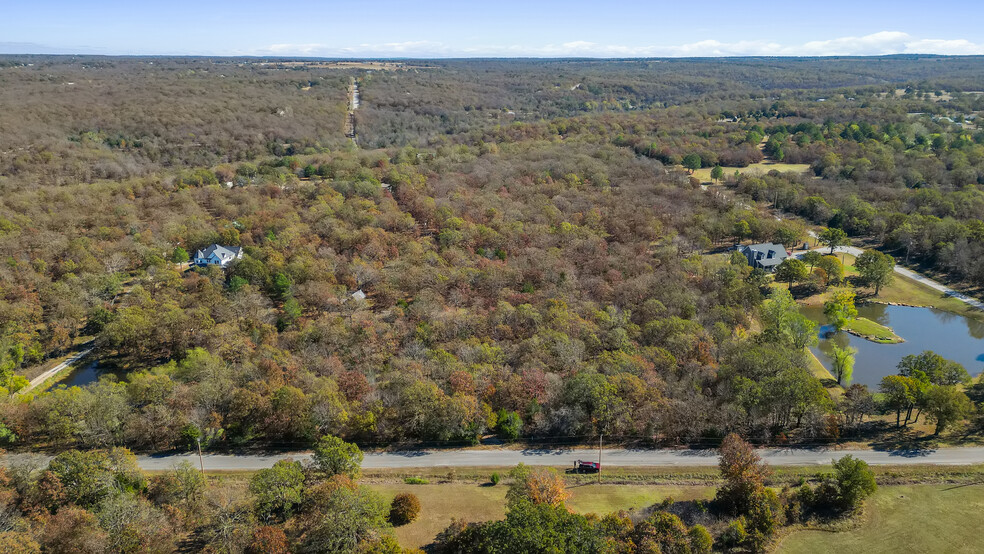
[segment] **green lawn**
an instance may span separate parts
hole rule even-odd
[[[971,485],[923,485],[882,487],[868,503],[866,520],[855,529],[840,532],[814,531],[796,531],[781,541],[777,552],[795,554],[803,553],[854,552],[870,554],[881,553],[968,553],[984,551],[984,537],[981,533],[981,526],[984,521],[984,484]]]
[[[873,342],[888,344],[892,344],[904,342],[903,338],[895,334],[892,329],[876,322],[863,317],[858,317],[849,321],[845,327],[846,330]]]

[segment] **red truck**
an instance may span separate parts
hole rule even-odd
[[[596,473],[600,471],[601,465],[599,462],[594,462],[578,460],[574,464],[574,469],[576,473]]]

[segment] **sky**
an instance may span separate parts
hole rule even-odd
[[[409,0],[294,0],[287,2],[244,0],[0,0],[0,53],[44,53],[130,55],[301,56],[343,58],[550,57],[613,57],[886,55],[904,53],[984,55],[984,2],[977,0],[930,1],[830,0],[819,2],[652,1],[524,0],[475,1]]]

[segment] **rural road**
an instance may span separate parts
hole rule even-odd
[[[969,305],[978,309],[984,310],[984,303],[974,298],[959,292],[944,285],[934,280],[906,268],[896,265],[894,269],[896,273],[934,289],[946,295],[957,299]],[[863,249],[850,246],[840,246],[835,248],[835,252],[841,252],[849,254],[856,257],[862,253]],[[829,253],[829,247],[812,249],[825,253]],[[798,258],[802,256],[805,252],[798,252],[793,255]]]
[[[46,381],[91,352],[93,348],[88,348],[73,355],[65,361],[46,371],[37,377],[30,381],[29,385],[17,392],[17,394],[26,394],[42,384]]]
[[[571,466],[576,459],[597,460],[598,451],[590,449],[559,449],[489,450],[468,449],[464,450],[422,450],[365,454],[363,465],[364,469],[447,467],[508,467],[523,463],[529,465],[547,465],[562,468]],[[833,459],[850,454],[873,465],[967,465],[984,463],[984,447],[969,447],[919,451],[911,450],[884,451],[818,448],[814,449],[758,449],[759,453],[768,464],[779,466],[798,466],[829,465]],[[714,450],[654,450],[604,449],[602,460],[604,467],[673,467],[716,466],[718,453]],[[203,458],[205,469],[213,471],[249,471],[270,467],[279,460],[290,458],[303,462],[311,459],[310,452],[298,452],[291,454],[247,455],[205,454]],[[199,462],[197,454],[186,454],[138,456],[138,463],[142,469],[154,471],[169,470],[183,460],[198,466]],[[28,454],[10,454],[0,461],[0,465],[15,463]]]

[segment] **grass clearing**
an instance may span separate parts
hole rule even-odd
[[[489,486],[474,484],[450,483],[435,485],[379,484],[370,486],[389,502],[398,493],[407,492],[414,493],[420,499],[422,508],[419,519],[412,523],[396,528],[395,534],[403,547],[420,547],[428,544],[456,518],[476,522],[500,519],[505,515],[507,485]],[[670,497],[676,500],[708,499],[714,496],[714,486],[657,485],[607,485],[585,484],[570,487],[571,497],[567,504],[572,509],[581,513],[596,513],[600,515],[620,510],[642,509]]]
[[[782,172],[792,172],[801,173],[810,169],[810,164],[796,164],[777,162],[767,160],[762,162],[751,164],[746,167],[728,167],[722,166],[724,177],[733,176],[735,172],[760,175],[766,174],[770,171],[775,170]],[[702,182],[712,182],[710,174],[712,168],[702,168],[694,171],[693,176],[697,178]]]
[[[873,342],[884,344],[895,344],[903,342],[905,340],[895,334],[892,329],[869,319],[862,317],[858,317],[849,321],[845,326],[845,330],[860,337]]]
[[[980,552],[984,546],[980,530],[984,505],[984,484],[970,485],[922,485],[882,487],[868,502],[864,520],[856,528],[839,532],[804,530],[793,532],[780,543],[777,552],[796,554],[836,552],[894,553]]]

